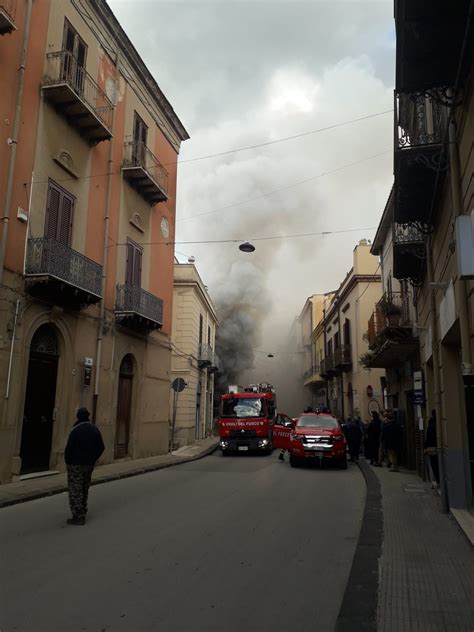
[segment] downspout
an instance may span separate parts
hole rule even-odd
[[[434,406],[436,413],[437,449],[439,465],[441,499],[442,511],[447,514],[449,510],[449,503],[445,469],[444,448],[444,436],[442,420],[440,370],[438,322],[437,313],[436,294],[436,290],[434,286],[432,251],[432,238],[429,234],[427,245],[427,276],[430,298],[430,317],[431,323],[433,374]]]
[[[28,50],[32,7],[33,0],[27,0],[27,4],[23,36],[22,48],[18,73],[18,79],[15,110],[13,129],[11,141],[11,152],[9,161],[7,183],[4,204],[3,215],[1,219],[2,225],[2,236],[0,244],[0,286],[3,286],[3,276],[10,215],[10,209],[13,191],[13,180],[15,171],[17,147],[21,118],[22,103],[24,88],[26,63]]]
[[[92,421],[96,423],[97,408],[100,383],[100,373],[103,337],[104,333],[105,315],[106,286],[107,282],[108,254],[108,247],[110,224],[110,213],[112,189],[114,139],[116,118],[115,107],[113,111],[112,130],[112,137],[109,142],[108,173],[107,194],[106,209],[104,219],[103,263],[102,268],[102,298],[100,302],[100,312],[97,330],[96,353],[96,364],[93,399],[92,414]],[[117,50],[115,64],[116,70],[115,74],[116,102],[118,101],[119,81],[119,54]]]
[[[13,330],[11,344],[8,369],[6,389],[4,399],[8,399],[9,398],[11,379],[12,367],[14,348],[15,339],[19,308],[20,304],[20,298],[16,302],[16,306],[14,320]]]

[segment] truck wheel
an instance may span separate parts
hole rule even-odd
[[[300,460],[296,457],[290,455],[289,462],[290,460],[290,466],[294,468],[299,467],[300,465]]]
[[[341,469],[345,469],[345,471],[348,467],[347,457],[345,454],[338,462],[338,467]]]

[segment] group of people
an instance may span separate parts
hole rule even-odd
[[[347,442],[351,462],[357,460],[362,451],[366,459],[370,461],[371,465],[381,467],[385,459],[392,472],[398,472],[399,456],[401,445],[401,431],[400,427],[393,417],[391,411],[385,410],[381,416],[377,411],[372,411],[370,423],[366,424],[358,417],[350,418],[343,426]]]

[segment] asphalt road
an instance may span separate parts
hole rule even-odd
[[[217,453],[199,461],[91,488],[89,518],[86,527],[66,526],[68,496],[61,494],[0,510],[0,632],[122,632],[267,631],[324,632],[333,630],[348,578],[362,518],[366,487],[358,467],[347,470],[291,469],[288,463],[279,463],[276,452],[271,457],[222,457]]]

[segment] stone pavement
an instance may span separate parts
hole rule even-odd
[[[98,466],[93,472],[92,485],[99,484],[144,473],[169,467],[201,458],[213,452],[218,447],[218,437],[211,437],[179,449],[170,454],[137,459],[125,459],[109,464]],[[0,508],[38,498],[63,492],[67,489],[67,480],[66,473],[60,473],[49,476],[29,479],[2,485],[0,485]]]
[[[451,515],[441,514],[439,497],[429,483],[424,483],[417,475],[407,472],[392,473],[386,468],[370,468],[376,473],[381,485],[384,531],[381,557],[379,563],[378,632],[474,632],[474,550]],[[362,461],[361,470],[371,467]]]

